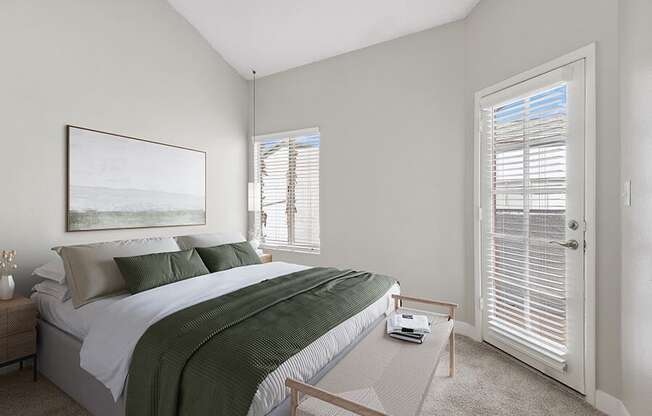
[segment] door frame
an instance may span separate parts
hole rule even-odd
[[[585,234],[586,248],[584,259],[584,295],[585,299],[584,312],[584,360],[585,398],[591,405],[595,405],[596,379],[596,309],[595,305],[596,293],[596,208],[596,66],[596,44],[592,43],[581,48],[541,65],[476,92],[474,99],[474,252],[474,301],[476,338],[483,341],[482,324],[482,275],[481,258],[482,254],[481,235],[482,230],[481,183],[481,143],[479,114],[481,98],[582,59],[585,59],[585,147],[584,151],[585,161],[585,214],[586,230]]]

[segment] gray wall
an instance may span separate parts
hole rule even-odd
[[[620,397],[621,382],[620,359],[620,212],[619,198],[620,190],[620,156],[618,101],[618,2],[611,0],[484,0],[471,12],[466,23],[466,101],[467,153],[473,154],[473,94],[481,89],[593,42],[597,43],[597,258],[597,293],[596,297],[597,319],[597,387],[613,396]],[[466,204],[468,222],[472,220],[472,212],[467,209],[473,205],[472,193],[473,185],[472,177],[468,176],[464,187],[468,190]],[[473,236],[471,232],[466,234],[466,246],[472,246]],[[468,160],[466,173],[473,172],[473,162]],[[473,302],[469,296],[466,302]],[[472,262],[470,255],[466,260]]]
[[[5,0],[0,3],[0,92],[1,148],[0,175],[2,182],[0,209],[0,248],[17,248],[20,268],[16,281],[23,292],[30,287],[29,274],[35,266],[53,257],[48,249],[56,244],[199,232],[207,230],[246,230],[246,150],[248,123],[248,88],[246,82],[212,50],[196,31],[163,0],[116,1],[84,0]],[[65,233],[66,160],[65,124],[72,124],[200,149],[207,151],[207,227],[194,227]]]
[[[274,252],[275,258],[300,263],[362,268],[392,275],[400,280],[406,293],[463,302],[465,297],[472,266],[465,262],[464,235],[458,231],[465,227],[464,188],[465,164],[463,80],[464,66],[464,35],[462,23],[455,23],[264,78],[257,84],[257,134],[318,126],[321,131],[321,166],[320,185],[321,255]],[[470,319],[469,304],[463,304],[460,312],[464,320]]]
[[[632,205],[622,209],[622,321],[623,401],[632,416],[649,415],[652,408],[652,279],[652,166],[652,84],[652,29],[649,19],[652,14],[652,3],[648,0],[621,0],[620,19],[621,39],[621,112],[622,180],[632,180]]]
[[[597,45],[598,150],[597,379],[598,388],[618,397],[621,389],[620,336],[620,246],[618,104],[618,3],[612,0],[537,1],[533,0],[482,0],[468,19],[264,78],[258,82],[257,134],[317,126],[322,129],[321,205],[322,253],[317,256],[277,252],[274,258],[303,263],[360,267],[392,274],[402,281],[404,292],[456,301],[461,304],[460,319],[473,323],[473,94],[481,89],[595,41]]]

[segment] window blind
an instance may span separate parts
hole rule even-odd
[[[483,205],[492,211],[483,217],[483,265],[486,278],[485,304],[488,330],[504,338],[513,340],[544,356],[561,368],[565,368],[565,355],[567,351],[567,307],[566,254],[564,248],[549,243],[553,240],[565,239],[567,115],[567,85],[561,81],[555,85],[497,105],[483,106],[480,126],[486,148],[483,182],[486,198]]]
[[[259,136],[254,139],[255,191],[257,195],[255,215],[256,233],[263,246],[282,248],[304,251],[319,251],[320,244],[319,215],[319,179],[320,135],[317,128],[294,133]]]

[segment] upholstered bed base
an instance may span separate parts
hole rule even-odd
[[[80,357],[81,341],[46,321],[38,320],[38,347],[39,369],[42,374],[95,416],[124,416],[125,412],[122,397],[118,402],[114,401],[110,392],[105,386],[90,374],[80,367]]]
[[[80,357],[81,341],[66,332],[43,320],[38,320],[38,349],[39,369],[40,373],[52,382],[95,416],[125,416],[125,407],[123,397],[117,402],[114,401],[110,392],[105,386],[90,374],[80,367]],[[383,315],[352,343],[336,356],[310,380],[308,384],[315,384],[370,332],[379,324],[385,320]],[[267,416],[290,416],[290,401],[289,397],[271,411]]]

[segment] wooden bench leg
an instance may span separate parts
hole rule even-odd
[[[297,416],[298,412],[299,398],[299,393],[297,389],[293,388],[291,388],[291,416]]]
[[[455,308],[451,307],[449,310],[449,319],[453,320],[453,327],[450,334],[449,341],[449,377],[453,377],[455,373],[455,329],[454,325],[455,321]]]
[[[449,339],[449,373],[450,377],[453,377],[455,373],[455,345],[454,328],[451,332]]]

